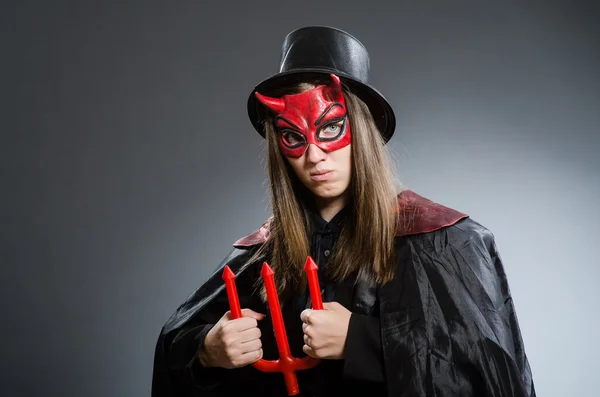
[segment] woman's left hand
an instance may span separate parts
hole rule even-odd
[[[323,305],[324,310],[305,309],[300,316],[303,323],[304,341],[303,351],[309,356],[322,359],[343,359],[350,318],[352,313],[338,302],[324,302]]]

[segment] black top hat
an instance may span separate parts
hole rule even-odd
[[[391,138],[395,129],[395,115],[388,101],[373,87],[368,82],[370,63],[370,59],[367,51],[363,44],[350,34],[335,28],[319,26],[311,26],[298,29],[288,34],[283,42],[279,72],[260,83],[251,93],[247,103],[250,120],[257,131],[265,138],[263,123],[268,112],[255,96],[255,92],[265,95],[270,95],[283,87],[300,82],[326,78],[332,73],[338,76],[345,85],[367,105],[381,134],[386,142]]]

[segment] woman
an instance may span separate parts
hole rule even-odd
[[[248,112],[253,125],[266,140],[273,215],[257,232],[238,240],[215,274],[182,304],[161,331],[156,351],[152,396],[231,395],[283,396],[287,394],[282,374],[261,372],[252,365],[262,358],[271,360],[279,357],[260,272],[264,260],[273,268],[292,356],[321,359],[316,367],[296,372],[301,395],[309,396],[366,393],[378,396],[422,395],[475,396],[535,396],[534,388],[505,274],[491,233],[464,214],[435,203],[405,189],[398,194],[384,148],[396,128],[394,114],[384,97],[367,83],[369,59],[363,44],[347,33],[328,27],[308,27],[289,33],[284,42],[279,73],[260,83],[249,97]],[[325,310],[312,310],[303,266],[308,255],[316,261]],[[234,271],[244,317],[233,319],[221,276],[225,264]]]

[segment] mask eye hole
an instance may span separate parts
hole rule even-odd
[[[305,136],[293,130],[285,129],[280,131],[282,141],[283,141],[284,145],[290,148],[296,148],[305,145]]]
[[[339,139],[345,134],[346,128],[346,117],[344,117],[335,119],[328,122],[319,129],[317,137],[319,141],[334,141]]]

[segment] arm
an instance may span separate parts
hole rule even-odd
[[[180,362],[180,368],[189,372],[192,384],[201,391],[208,391],[215,390],[221,383],[224,378],[226,369],[218,367],[210,366],[202,358],[205,337],[214,325],[212,324],[199,325],[201,326],[187,328],[180,331],[177,335],[172,343],[171,360],[172,363]],[[193,356],[189,359],[191,353]],[[186,362],[187,360],[187,364],[181,365]]]
[[[186,300],[163,326],[156,345],[152,385],[152,397],[162,397],[189,396],[194,388],[211,389],[215,387],[220,376],[214,377],[216,373],[224,374],[226,370],[219,368],[206,368],[200,362],[198,355],[205,337],[212,325],[216,323],[229,308],[226,293],[221,275],[222,268],[227,263],[236,273],[250,256],[253,252],[244,250],[234,250],[223,261],[211,277]],[[240,302],[243,306],[250,305],[251,295],[251,285],[246,281],[252,279],[252,275],[249,270],[243,270],[238,277],[238,290],[240,294]]]
[[[218,311],[207,306],[191,320],[187,321],[184,325],[179,325],[168,331],[164,328],[159,336],[155,356],[152,387],[152,397],[176,397],[191,396],[191,390],[197,389],[208,392],[216,389],[225,373],[223,368],[207,368],[200,362],[199,355],[207,333],[219,319],[211,319],[214,310],[215,318]],[[215,304],[220,300],[216,299]]]
[[[449,395],[497,397],[535,397],[535,391],[506,275],[491,232],[471,219],[464,219],[449,227],[400,239],[396,250],[398,266],[393,280],[380,288],[382,309],[382,343],[384,351],[386,381],[390,394]]]
[[[344,378],[349,379],[368,382],[383,383],[384,379],[383,354],[381,344],[380,329],[380,322],[379,318],[360,314],[353,313],[350,319],[345,350],[345,358],[343,374]]]
[[[459,223],[448,231],[449,243],[443,259],[451,266],[452,271],[449,278],[453,284],[449,284],[454,290],[449,291],[450,304],[440,300],[446,316],[454,311],[458,314],[455,330],[449,330],[451,341],[456,347],[452,363],[464,376],[458,380],[467,383],[472,379],[478,379],[476,386],[481,388],[485,395],[490,397],[503,396],[535,397],[535,392],[531,370],[525,352],[524,345],[506,273],[492,233],[479,224],[471,220]],[[465,340],[460,339],[460,335],[467,336]]]
[[[531,368],[525,352],[524,342],[522,337],[515,307],[509,287],[503,264],[493,235],[491,233],[483,241],[489,253],[489,257],[495,270],[497,279],[500,283],[501,295],[504,301],[499,310],[499,316],[503,321],[503,325],[498,325],[496,331],[500,337],[502,331],[508,335],[497,345],[488,341],[490,351],[502,351],[501,355],[496,356],[496,369],[485,365],[485,376],[492,381],[494,376],[501,380],[497,386],[491,381],[486,383],[490,395],[509,395],[510,390],[522,390],[522,395],[529,397],[536,397]],[[502,361],[503,361],[506,369],[502,372]],[[495,320],[494,316],[490,320]]]

